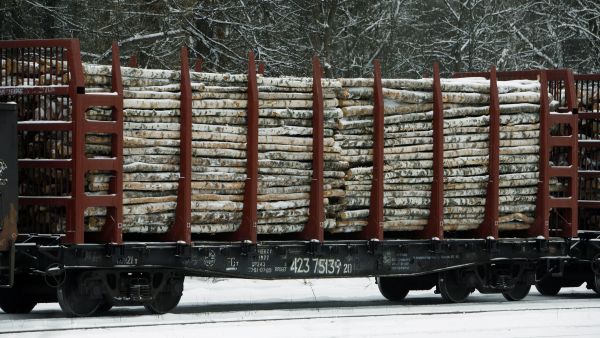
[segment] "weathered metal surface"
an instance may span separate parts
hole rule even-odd
[[[17,224],[18,196],[17,151],[17,106],[13,103],[0,103],[0,132],[2,145],[0,148],[0,229],[0,251],[7,251],[16,238],[18,233]]]
[[[379,275],[420,275],[463,267],[488,264],[502,260],[534,260],[544,258],[565,258],[569,252],[569,244],[562,239],[554,238],[549,240],[531,239],[489,240],[480,239],[464,240],[440,240],[326,241],[321,244],[313,242],[285,241],[273,242],[264,241],[256,244],[229,242],[206,242],[183,245],[163,243],[133,243],[118,245],[100,245],[88,244],[69,247],[59,246],[45,246],[37,247],[26,244],[17,247],[17,256],[21,266],[31,265],[42,271],[51,264],[57,263],[68,269],[83,269],[87,268],[132,270],[168,268],[185,270],[187,275],[222,276],[268,279],[353,277]],[[27,251],[39,257],[36,261],[29,260]],[[592,247],[589,254],[594,252]]]

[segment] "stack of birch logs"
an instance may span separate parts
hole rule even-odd
[[[124,90],[124,232],[164,233],[174,221],[179,175],[180,72],[175,71],[122,68]],[[247,76],[243,75],[192,73],[193,123],[192,232],[215,233],[235,231],[241,222],[246,174]],[[301,231],[308,218],[312,167],[312,78],[268,78],[259,76],[259,132],[258,233],[272,234]],[[358,79],[322,80],[325,112],[325,183],[326,229],[331,232],[360,231],[367,223],[372,175],[373,80]],[[388,231],[421,230],[428,220],[432,177],[432,80],[383,79],[385,106],[385,134],[384,229]],[[444,115],[444,222],[447,231],[475,229],[482,221],[488,177],[489,82],[484,79],[442,79]],[[537,188],[539,152],[539,83],[535,81],[500,81],[501,134],[500,151],[500,228],[504,230],[526,229],[533,221]],[[23,69],[7,60],[2,60],[2,85],[14,86],[67,83],[66,64],[29,64]],[[66,102],[40,95],[21,120],[70,119],[70,108]],[[84,65],[86,92],[110,92],[111,66]],[[91,157],[105,157],[111,154],[111,135],[95,133],[86,135],[86,154]],[[91,172],[88,176],[88,193],[103,194],[108,191],[110,175],[104,172]],[[67,158],[71,155],[70,141],[44,139],[40,142],[51,146],[50,153],[38,157]],[[86,211],[87,230],[97,230],[105,223],[106,209],[93,208]],[[103,107],[94,107],[85,114],[88,119],[111,120],[111,111]]]
[[[433,99],[431,79],[414,80],[394,79],[383,81],[385,121],[384,214],[383,230],[392,231],[421,230],[428,220],[432,177],[433,141],[432,135]],[[472,78],[468,79],[442,79],[444,110],[444,230],[463,230],[474,229],[483,221],[486,189],[488,178],[489,80]],[[501,119],[500,164],[500,228],[504,230],[528,228],[533,220],[537,187],[539,152],[539,83],[534,81],[499,81]],[[341,143],[343,154],[350,163],[346,184],[345,211],[339,213],[338,231],[355,231],[367,224],[372,169],[373,81],[369,79],[342,79],[343,90],[339,93],[340,105],[344,113],[336,139]]]
[[[194,73],[190,74],[193,82],[201,82],[203,86],[193,92],[193,152],[194,172],[193,179],[192,230],[196,232],[213,233],[235,231],[241,223],[246,172],[247,79],[245,75]],[[302,78],[268,78],[258,77],[259,103],[259,156],[258,189],[258,218],[257,231],[261,234],[300,232],[308,219],[308,209],[312,170],[312,79]],[[343,179],[347,165],[340,162],[340,150],[334,147],[333,135],[337,120],[341,115],[333,89],[340,86],[338,81],[324,81],[325,109],[325,193],[327,198],[343,195]],[[336,215],[332,211],[332,222]]]
[[[175,71],[159,70],[143,70],[134,68],[122,67],[124,94],[124,140],[123,157],[124,161],[123,190],[123,231],[148,233],[165,232],[174,221],[179,173],[179,121],[180,73]],[[111,90],[111,67],[85,64],[84,69],[87,92],[107,92]],[[93,194],[105,194],[108,190],[110,174],[101,172],[91,172],[88,176],[88,191]],[[102,156],[110,153],[111,136],[104,134],[88,134],[86,138],[88,146],[93,145],[104,151],[91,155]],[[88,230],[97,230],[104,224],[106,212],[105,208],[88,208],[86,212]],[[86,112],[87,119],[110,120],[112,111],[103,107],[94,107]]]
[[[173,221],[177,198],[177,181],[179,177],[179,72],[144,70],[122,67],[124,94],[124,231],[131,232],[164,232]],[[198,233],[215,233],[235,231],[241,222],[246,174],[247,79],[245,75],[200,73],[192,72],[192,166],[192,231]],[[262,234],[297,232],[302,230],[308,218],[309,197],[312,174],[312,78],[265,78],[259,77],[259,161],[258,232]],[[341,160],[340,150],[332,138],[342,111],[337,108],[336,89],[341,88],[337,80],[324,80],[325,112],[325,201],[329,217],[326,226],[335,227],[336,203],[328,202],[344,195],[344,176],[348,165]],[[86,85],[91,86],[90,91],[108,91],[110,84],[110,67],[85,65]],[[91,193],[106,193],[109,179],[107,173],[94,173],[88,177]],[[85,140],[99,150],[110,151],[110,135],[92,134]],[[96,208],[87,210],[89,229],[96,229],[104,223],[104,209]],[[87,112],[88,119],[110,119],[110,111],[96,108]],[[94,155],[106,155],[97,151]]]
[[[230,232],[236,230],[241,222],[246,171],[246,126],[246,105],[247,77],[243,75],[191,73],[193,87],[192,100],[192,146],[193,150],[192,163],[193,168],[192,183],[192,232]]]
[[[258,78],[259,86],[259,217],[258,223],[259,233],[267,233],[296,232],[301,231],[308,220],[313,158],[312,145],[312,78],[268,78]],[[342,160],[340,148],[335,145],[333,138],[341,112],[337,107],[338,103],[336,97],[335,90],[341,87],[337,80],[322,80],[324,113],[324,202],[326,209],[327,220],[324,225],[326,229],[335,228],[335,213],[339,208],[338,198],[343,196],[344,176],[348,165]]]

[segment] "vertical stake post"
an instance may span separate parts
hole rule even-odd
[[[576,88],[573,71],[567,68],[564,82],[566,99],[568,104],[568,108],[572,115],[571,124],[571,142],[568,159],[572,169],[569,182],[569,186],[570,206],[568,210],[569,215],[568,223],[563,228],[563,237],[573,238],[578,236],[579,206],[578,207],[579,194],[579,179],[578,175],[579,165],[579,127],[578,104],[576,93]]]
[[[71,183],[72,187],[70,207],[68,221],[66,227],[66,235],[65,242],[73,244],[84,244],[84,219],[85,205],[84,201],[85,197],[85,163],[86,159],[85,150],[85,134],[84,130],[85,118],[85,105],[81,88],[85,88],[84,83],[83,71],[81,65],[80,45],[78,40],[73,40],[68,52],[69,58],[68,62],[71,79],[69,89],[69,95],[72,99],[72,163],[71,172],[72,178]]]
[[[433,65],[433,178],[431,192],[431,196],[430,213],[428,223],[420,233],[422,237],[428,239],[436,237],[443,240],[444,230],[444,167],[443,163],[444,157],[444,127],[443,104],[439,66],[436,61]]]
[[[258,217],[257,212],[258,176],[258,131],[259,127],[258,122],[259,117],[258,108],[258,91],[255,58],[254,54],[251,50],[249,53],[248,74],[248,87],[247,94],[248,98],[247,113],[247,124],[246,175],[247,175],[244,188],[244,195],[242,221],[238,229],[229,236],[232,240],[241,241],[249,241],[256,244],[257,238],[257,221]]]
[[[381,69],[379,60],[374,60],[374,88],[373,86],[374,93],[373,98],[374,102],[373,113],[373,157],[372,184],[370,194],[370,201],[369,214],[366,227],[360,232],[359,237],[367,240],[375,239],[382,240],[384,235],[382,224],[384,216],[384,106],[381,76]]]
[[[490,95],[489,118],[489,132],[488,149],[489,153],[488,170],[489,179],[487,185],[486,200],[483,223],[481,223],[476,231],[477,236],[485,238],[488,237],[499,238],[499,229],[498,225],[499,219],[499,169],[500,161],[499,157],[500,141],[500,118],[499,95],[497,84],[496,66],[492,66],[490,70]]]
[[[549,179],[548,175],[550,150],[548,146],[549,142],[549,112],[548,85],[547,74],[545,70],[539,71],[540,91],[540,138],[539,142],[540,146],[539,173],[536,212],[535,223],[529,227],[528,234],[531,236],[538,236],[549,237],[549,201],[550,197],[549,192]]]
[[[122,243],[123,204],[123,121],[123,90],[119,47],[115,40],[112,44],[112,77],[111,82],[112,86],[112,90],[117,96],[112,109],[112,118],[115,123],[117,129],[112,136],[112,142],[111,146],[112,154],[118,161],[117,167],[110,181],[110,192],[115,195],[116,202],[115,206],[107,208],[107,219],[102,229],[101,238],[104,242]]]
[[[310,193],[309,218],[308,221],[300,235],[303,240],[317,240],[321,243],[324,239],[324,233],[323,224],[325,220],[324,203],[323,204],[324,194],[323,190],[324,180],[324,120],[323,113],[324,107],[321,81],[322,73],[320,61],[317,55],[314,55],[312,60],[313,80],[312,94],[313,100],[313,115],[312,119],[313,133],[313,140],[312,151],[313,155],[311,188]]]
[[[192,94],[188,53],[188,49],[183,45],[180,54],[181,71],[180,82],[180,150],[180,176],[178,182],[178,193],[175,220],[166,235],[167,239],[173,241],[183,241],[190,245],[191,241],[191,202],[192,160]]]

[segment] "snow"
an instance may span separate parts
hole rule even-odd
[[[525,300],[518,302],[507,302],[500,294],[484,295],[475,292],[464,304],[446,304],[432,291],[412,291],[404,303],[398,304],[389,303],[380,295],[373,278],[266,281],[187,278],[183,298],[175,313],[158,316],[149,314],[141,307],[114,308],[106,316],[91,318],[65,318],[57,304],[39,304],[30,315],[9,315],[0,313],[0,333],[8,333],[12,337],[107,337],[187,337],[194,336],[217,337],[243,336],[250,337],[382,337],[402,336],[419,337],[536,337],[600,337],[600,323],[596,320],[600,314],[599,298],[584,287],[563,290],[557,297],[545,297],[533,290]]]

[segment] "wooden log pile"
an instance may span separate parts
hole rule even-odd
[[[273,229],[275,233],[292,231],[296,232],[301,231],[308,220],[309,212],[309,196],[312,177],[312,78],[259,78],[259,135],[278,135],[288,142],[277,142],[268,138],[259,141],[259,234],[262,226]],[[345,170],[349,167],[342,159],[340,147],[335,144],[333,136],[337,128],[337,121],[341,116],[341,111],[338,106],[335,90],[342,87],[337,80],[322,80],[324,113],[324,202],[326,210],[325,228],[334,228],[336,211],[340,210],[338,200],[343,196]],[[287,215],[280,212],[274,214],[270,211],[277,205],[281,205],[285,208]]]
[[[384,230],[389,231],[421,230],[428,220],[432,177],[432,133],[433,99],[431,79],[409,80],[383,80],[385,133]],[[487,180],[489,117],[489,80],[471,78],[467,79],[442,79],[444,114],[444,229],[449,231],[475,229],[483,220]],[[504,230],[528,228],[533,221],[537,188],[539,153],[539,83],[532,81],[500,81],[499,85],[501,110],[500,175],[500,228]],[[339,92],[340,105],[344,113],[336,139],[342,145],[342,154],[350,164],[346,182],[345,210],[339,213],[337,231],[357,231],[367,223],[372,173],[372,79],[342,79],[343,90]]]
[[[179,74],[175,72],[134,69],[123,67],[125,136],[124,157],[124,231],[137,232],[165,232],[174,219],[179,165]],[[196,233],[214,233],[235,231],[241,222],[246,171],[246,136],[247,80],[245,75],[192,73],[192,171],[192,231]],[[307,221],[312,168],[312,78],[261,78],[259,80],[259,161],[258,232],[262,234],[300,232]],[[340,152],[333,139],[336,120],[341,116],[334,89],[341,87],[337,81],[325,80],[323,84],[325,100],[325,200],[330,216],[329,226],[335,219],[335,203],[329,203],[329,199],[343,195],[344,175],[348,165],[341,161]],[[106,91],[110,83],[110,68],[89,65],[85,67],[87,85],[95,86],[90,91]],[[96,193],[107,192],[109,176],[96,172],[88,178],[90,191]],[[91,230],[104,223],[103,209],[88,210]],[[109,135],[94,134],[87,139],[88,143],[109,148]],[[94,109],[87,112],[88,118],[110,119],[110,110]]]
[[[123,232],[164,233],[174,221],[179,177],[179,104],[180,91],[179,83],[180,73],[176,71],[158,70],[145,70],[126,67],[122,67],[124,90],[124,139],[123,158],[124,162],[123,187]],[[111,90],[111,67],[85,64],[84,69],[87,92],[106,92]],[[93,146],[96,151],[88,156],[105,156],[110,155],[111,135],[103,134],[88,134],[86,137],[87,149]],[[93,194],[105,194],[108,190],[110,174],[96,171],[87,176],[89,192]],[[106,212],[105,208],[88,208],[86,212],[87,230],[97,230],[104,224]],[[94,107],[86,112],[86,118],[94,120],[110,120],[112,111],[103,107]]]
[[[124,232],[164,233],[174,221],[179,175],[180,72],[175,71],[122,68],[124,90]],[[192,231],[196,233],[234,232],[241,222],[246,174],[247,75],[200,73],[192,72]],[[312,163],[312,78],[271,78],[259,76],[259,135],[258,234],[300,232],[308,219]],[[326,229],[331,232],[354,232],[362,229],[368,221],[372,173],[373,80],[357,79],[322,80],[325,112],[325,183]],[[384,230],[389,231],[421,230],[428,220],[432,177],[432,80],[383,79],[385,135]],[[455,231],[475,229],[482,221],[488,179],[489,82],[483,79],[442,79],[444,115],[444,230]],[[525,229],[533,222],[539,170],[539,83],[535,81],[499,81],[501,123],[500,160],[500,228],[504,230]],[[68,79],[66,64],[14,63],[3,59],[2,78],[7,85],[58,84]],[[69,101],[38,95],[21,120],[70,119]],[[72,154],[69,138],[41,134],[34,142],[20,142],[28,147],[44,147],[44,157],[67,158]],[[84,65],[87,92],[110,92],[112,69],[108,66]],[[95,133],[86,135],[86,152],[89,157],[110,156],[111,135]],[[92,172],[87,177],[89,194],[104,194],[108,189],[109,173]],[[87,230],[98,230],[105,221],[106,209],[94,208],[86,211]],[[87,119],[110,120],[111,111],[103,107],[95,107],[86,112]],[[36,153],[29,148],[20,153]],[[555,181],[551,189],[561,188]]]
[[[192,231],[210,233],[235,231],[241,222],[246,171],[247,82],[245,75],[234,75],[191,73],[192,82],[201,82],[205,86],[193,92],[193,153],[194,171],[193,180]],[[259,234],[289,233],[301,231],[308,218],[309,195],[312,172],[312,80],[304,78],[258,78],[259,131],[258,214],[257,230]],[[336,120],[341,115],[333,89],[340,86],[337,81],[324,81],[325,105],[325,161],[326,199],[341,195],[346,165],[341,163],[340,152],[334,145],[333,136]],[[336,214],[332,210],[332,221]]]

